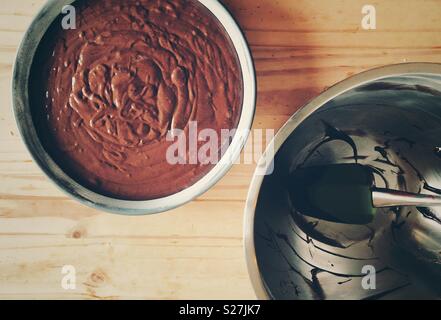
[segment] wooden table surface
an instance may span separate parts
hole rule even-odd
[[[163,214],[141,217],[127,217],[108,214],[88,208],[70,199],[56,188],[42,173],[32,160],[19,135],[12,115],[10,81],[16,48],[32,18],[43,4],[45,0],[25,0],[13,1],[1,0],[0,11],[0,298],[82,298],[215,299],[219,298],[244,299],[255,298],[247,273],[242,244],[243,209],[248,187],[254,169],[254,165],[236,165],[219,183],[203,196],[180,208]],[[367,0],[224,0],[225,4],[243,28],[251,46],[257,71],[258,85],[257,113],[254,123],[254,128],[279,128],[301,106],[329,86],[354,74],[380,65],[416,61],[441,62],[441,0],[379,0],[367,2],[377,8],[377,30],[366,31],[361,28],[361,9]],[[61,267],[72,264],[76,269],[76,290],[64,290],[61,285]]]

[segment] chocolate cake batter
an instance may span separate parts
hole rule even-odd
[[[74,179],[96,192],[121,199],[138,200],[152,199],[173,194],[195,183],[211,169],[213,165],[171,165],[166,162],[166,150],[174,142],[166,141],[167,132],[172,129],[184,129],[188,136],[189,121],[197,121],[198,129],[211,128],[217,130],[234,128],[239,121],[243,90],[240,66],[232,44],[224,29],[212,14],[197,1],[171,0],[92,0],[75,2],[77,13],[77,30],[62,30],[60,21],[56,22],[39,49],[41,58],[34,64],[43,65],[40,75],[41,84],[34,85],[44,101],[42,108],[40,104],[33,106],[37,129],[46,149],[60,167]]]

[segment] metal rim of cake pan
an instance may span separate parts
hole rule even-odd
[[[70,196],[88,206],[109,212],[127,215],[142,215],[158,213],[178,207],[194,199],[208,190],[227,173],[233,162],[227,159],[236,160],[245,144],[254,117],[256,100],[256,82],[254,65],[247,42],[240,28],[232,16],[220,2],[211,0],[199,0],[200,3],[210,10],[226,30],[232,42],[238,56],[242,73],[244,90],[242,109],[237,132],[225,154],[219,162],[202,178],[190,187],[172,195],[152,200],[140,201],[121,200],[101,195],[90,190],[75,181],[62,171],[46,152],[39,140],[32,119],[30,108],[28,79],[30,75],[32,61],[41,40],[50,25],[61,12],[64,5],[72,4],[76,0],[50,0],[43,7],[34,19],[26,32],[18,50],[14,66],[12,83],[13,107],[15,117],[21,136],[33,158],[46,175],[62,190]]]
[[[389,77],[405,75],[441,75],[441,64],[435,63],[403,63],[401,64],[389,65],[373,69],[360,73],[338,83],[329,88],[305,105],[292,115],[290,119],[284,124],[270,143],[258,163],[250,185],[244,210],[244,225],[243,229],[245,258],[250,279],[256,295],[258,299],[272,299],[270,292],[266,288],[258,264],[254,239],[254,232],[255,214],[259,193],[265,176],[260,173],[266,172],[271,165],[269,159],[273,160],[273,157],[290,135],[305,119],[332,99],[352,89],[360,86],[369,82]],[[269,152],[273,154],[268,156]]]

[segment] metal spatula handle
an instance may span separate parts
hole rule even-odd
[[[419,206],[423,207],[432,206],[441,206],[441,197],[437,196],[421,194],[417,194],[400,191],[378,188],[374,188],[372,194],[372,198],[374,207],[379,208],[383,207],[406,206]]]

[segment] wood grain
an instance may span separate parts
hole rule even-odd
[[[131,298],[170,299],[220,298],[245,299],[255,297],[247,274],[242,245],[242,214],[248,186],[254,169],[254,165],[237,165],[210,191],[187,205],[164,214],[142,217],[125,217],[107,214],[83,206],[71,200],[53,186],[32,161],[19,136],[12,114],[10,82],[15,51],[27,26],[45,1],[20,0],[16,1],[3,1],[0,10],[0,299],[20,298],[111,299]],[[370,1],[377,9],[377,31],[367,31],[360,29],[361,9],[367,1],[351,0],[224,0],[225,4],[241,25],[251,46],[258,78],[257,113],[253,127],[278,129],[296,110],[327,87],[356,73],[381,65],[414,61],[441,62],[441,0],[404,0]],[[61,286],[61,267],[68,264],[77,267],[77,289],[70,291],[63,290]]]

